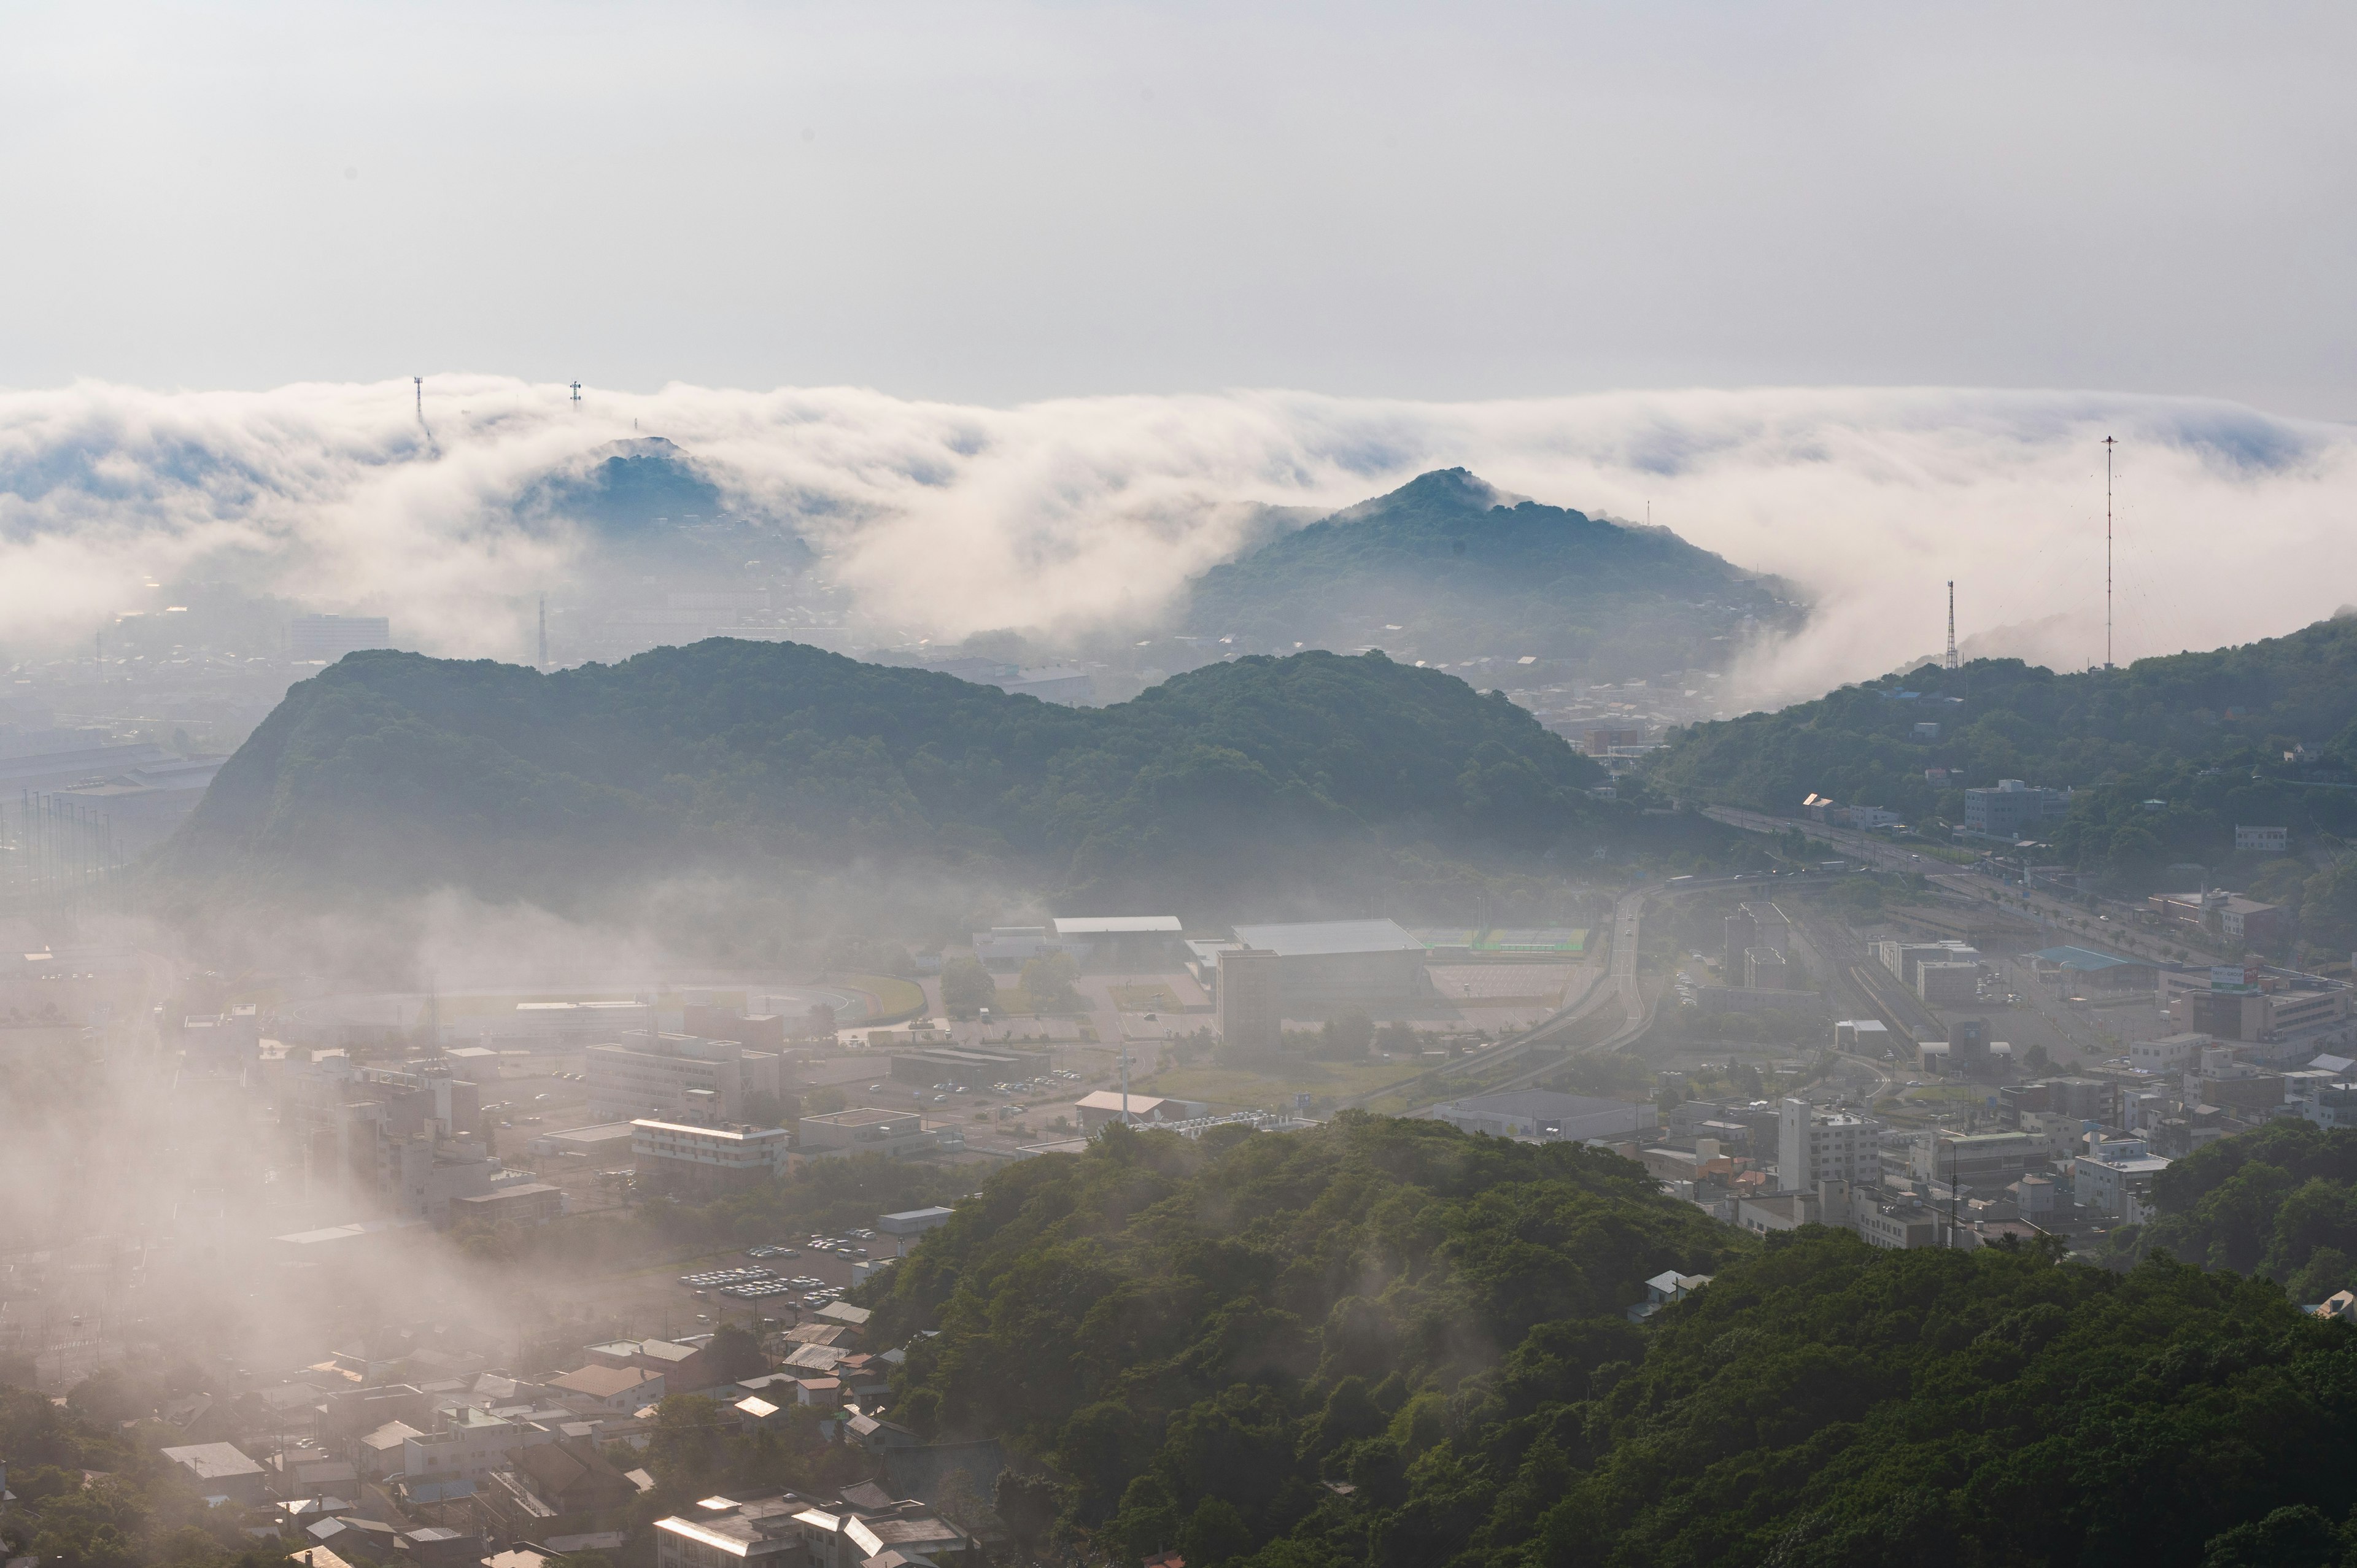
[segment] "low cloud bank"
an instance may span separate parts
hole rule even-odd
[[[1945,637],[1946,582],[1956,582],[1959,631],[1974,650],[2078,665],[2104,655],[2104,435],[2117,437],[2115,650],[2120,659],[2266,637],[2326,615],[2357,595],[2357,432],[2225,403],[2107,394],[1907,389],[1703,391],[1459,404],[1347,399],[1280,392],[1055,401],[1005,410],[911,402],[856,389],[589,391],[576,408],[564,388],[490,376],[428,377],[422,421],[409,383],[294,385],[262,393],[159,392],[101,384],[0,394],[0,620],[13,647],[75,642],[154,582],[217,572],[307,604],[393,615],[404,643],[447,654],[517,658],[529,650],[532,595],[561,589],[597,565],[611,536],[522,505],[554,477],[587,472],[611,442],[658,434],[674,442],[733,509],[776,517],[811,542],[877,640],[1009,627],[1071,635],[1152,623],[1179,604],[1186,580],[1243,547],[1275,507],[1336,510],[1437,467],[1467,467],[1506,491],[1633,521],[1646,517],[1744,565],[1790,577],[1817,601],[1809,630],[1757,656],[1749,690],[1798,695],[1937,651]]]

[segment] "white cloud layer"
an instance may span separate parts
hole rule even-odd
[[[519,523],[512,505],[533,483],[635,432],[675,440],[732,499],[794,520],[876,627],[951,636],[999,626],[1071,630],[1143,623],[1173,605],[1185,579],[1233,553],[1262,505],[1339,509],[1434,467],[1466,466],[1508,491],[1626,520],[1645,516],[1744,565],[1789,576],[1819,600],[1815,623],[1760,671],[1775,690],[1814,690],[1937,649],[1944,633],[1944,582],[1956,581],[1960,631],[1979,649],[2074,665],[2103,656],[2104,435],[2118,437],[2116,648],[2120,659],[2272,636],[2357,598],[2357,432],[2218,403],[2105,394],[1938,390],[1695,391],[1470,403],[1347,399],[1286,392],[1069,400],[1002,409],[906,401],[846,388],[747,392],[673,386],[647,395],[595,392],[577,413],[561,388],[497,377],[429,377],[423,432],[406,382],[290,386],[264,392],[156,392],[100,383],[0,395],[0,622],[9,641],[76,639],[155,579],[229,564],[289,597],[393,614],[405,643],[453,655],[521,656],[533,593],[562,585],[594,548],[586,534]]]

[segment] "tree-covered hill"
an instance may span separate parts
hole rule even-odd
[[[1648,775],[1668,793],[1791,815],[1809,792],[1897,811],[1909,820],[1964,820],[1963,789],[2010,779],[2083,790],[2068,820],[2049,833],[2064,861],[2130,881],[2154,879],[2176,861],[2223,869],[2233,859],[2236,823],[2291,825],[2296,836],[2357,832],[2357,791],[2332,787],[2357,779],[2357,618],[2334,618],[2286,636],[2238,647],[2144,660],[2115,670],[2059,673],[2016,660],[1977,660],[1953,671],[1930,666],[1775,712],[1691,726],[1649,760]],[[1946,789],[1926,780],[1932,768],[1950,769]],[[1924,723],[1940,726],[1936,739],[1915,735]]]
[[[1128,703],[1092,711],[1055,706],[934,672],[869,665],[794,644],[716,640],[557,672],[389,652],[356,653],[296,688],[232,758],[160,861],[167,880],[210,897],[363,900],[444,885],[560,904],[595,891],[677,873],[927,868],[1006,875],[1063,896],[1177,902],[1209,888],[1223,898],[1316,902],[1378,885],[1403,866],[1530,865],[1615,837],[1693,830],[1584,793],[1602,774],[1522,709],[1439,672],[1324,653],[1243,660],[1182,674]]]
[[[1801,614],[1790,589],[1684,542],[1668,530],[1620,524],[1529,501],[1510,505],[1462,468],[1426,474],[1400,489],[1280,537],[1242,559],[1213,569],[1197,582],[1183,617],[1198,634],[1246,637],[1254,647],[1407,648],[1432,660],[1532,656],[1568,664],[1605,680],[1723,664],[1759,629],[1797,625]]]
[[[2282,1283],[2295,1300],[2314,1304],[2357,1283],[2357,1130],[2326,1130],[2297,1118],[2278,1120],[2255,1130],[2205,1144],[2157,1176],[2151,1196],[2157,1215],[2143,1225],[2116,1228],[2106,1240],[2115,1261],[2124,1263],[2159,1252],[2201,1266],[2257,1273]]]
[[[1193,1567],[1675,1568],[2060,1564],[2161,1568],[2341,1561],[2357,1444],[2357,1335],[2303,1316],[2269,1283],[2153,1260],[2120,1274],[2023,1250],[1888,1252],[1816,1228],[1757,1241],[1661,1196],[1635,1166],[1575,1145],[1527,1146],[1351,1114],[1314,1134],[1215,1134],[1200,1144],[1118,1132],[1080,1156],[1048,1156],[1005,1170],[871,1293],[888,1337],[927,1327],[898,1383],[898,1415],[932,1433],[1001,1437],[1028,1471],[1000,1482],[1001,1512],[1035,1539],[1075,1531],[1114,1564],[1171,1547]],[[1713,1282],[1639,1329],[1620,1314],[1648,1273],[1668,1267],[1713,1273]]]

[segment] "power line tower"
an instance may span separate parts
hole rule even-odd
[[[414,376],[413,380],[415,392],[415,415],[419,423],[423,424],[422,396],[423,376]]]
[[[541,594],[538,602],[538,668],[545,671],[548,665],[548,650],[545,594]]]
[[[1947,641],[1943,668],[1952,671],[1960,669],[1960,661],[1955,633],[1954,583],[1950,579],[1947,584],[1948,596]]]
[[[2107,435],[2104,444],[2106,448],[2106,565],[2105,592],[2106,607],[2104,670],[2114,669],[2113,546],[2114,533],[2113,501],[2113,461],[2115,440]]]
[[[582,382],[576,380],[570,383],[571,391],[571,401],[576,412],[582,401],[581,392]]]

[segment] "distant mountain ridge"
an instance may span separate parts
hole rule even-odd
[[[1602,773],[1522,709],[1448,676],[1373,657],[1254,657],[1189,672],[1110,709],[1061,708],[929,671],[866,664],[801,645],[717,639],[558,672],[388,652],[355,654],[296,688],[231,760],[161,860],[162,875],[192,896],[282,905],[380,899],[446,886],[563,906],[646,877],[698,869],[741,873],[923,866],[1006,877],[1069,896],[1208,897],[1278,908],[1346,896],[1413,864],[1439,877],[1455,866],[1511,866],[1665,826],[1585,792]]]
[[[1400,489],[1288,533],[1198,578],[1183,613],[1190,631],[1211,636],[1240,635],[1258,647],[1323,646],[1343,652],[1377,645],[1397,656],[1440,660],[1529,656],[1570,664],[1606,679],[1725,664],[1759,631],[1797,627],[1805,608],[1791,586],[1740,568],[1663,529],[1613,522],[1563,508],[1508,497],[1461,467],[1426,473]]]

